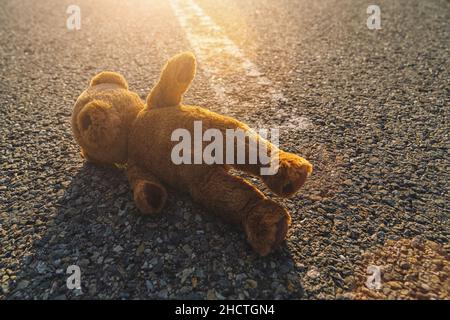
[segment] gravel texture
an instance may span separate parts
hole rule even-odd
[[[426,240],[419,236],[411,239],[402,239],[398,241],[388,240],[383,248],[371,252],[367,252],[363,257],[363,264],[366,266],[379,266],[384,283],[381,282],[382,286],[377,290],[371,290],[365,286],[361,286],[356,289],[356,293],[352,298],[359,299],[450,299],[450,263],[448,253],[449,249],[448,245],[443,246],[431,241]],[[354,283],[362,283],[367,280],[367,275],[364,269],[357,273],[357,279]]]
[[[167,206],[159,220],[138,216],[127,181],[120,170],[98,168],[84,164],[71,134],[69,119],[74,101],[96,72],[107,69],[121,72],[143,99],[167,57],[189,48],[189,44],[167,1],[136,1],[121,2],[77,0],[82,12],[82,28],[78,31],[66,30],[66,9],[73,1],[47,1],[3,0],[0,13],[0,299],[174,299],[247,299],[448,298],[449,180],[449,71],[450,13],[448,1],[377,1],[382,13],[382,29],[374,32],[366,27],[368,1],[247,0],[195,1],[282,92],[287,99],[278,105],[260,103],[256,94],[243,97],[255,108],[229,111],[231,115],[253,124],[281,126],[281,148],[304,155],[316,169],[300,194],[282,202],[292,213],[293,223],[289,238],[281,250],[265,258],[258,257],[246,243],[243,234],[212,218],[184,195],[171,192]],[[218,111],[221,108],[200,60],[197,77],[185,100]],[[382,279],[386,287],[380,292],[363,290],[366,268],[371,264],[383,265],[384,270],[397,270],[402,261],[411,265],[392,279]],[[75,264],[81,267],[81,290],[66,289],[67,267]],[[305,130],[296,128],[296,119],[306,117],[312,124]],[[416,236],[421,236],[425,250],[410,247]],[[238,86],[248,79],[230,76],[229,81]],[[399,261],[397,248],[404,248]]]

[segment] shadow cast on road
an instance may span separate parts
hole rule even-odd
[[[96,167],[85,163],[73,178],[60,199],[54,199],[57,212],[45,231],[33,244],[32,254],[21,261],[15,284],[11,288],[7,299],[90,299],[156,299],[177,298],[181,299],[266,298],[302,298],[303,292],[293,258],[286,246],[268,257],[260,258],[250,249],[242,233],[214,218],[209,217],[186,196],[170,191],[167,205],[160,217],[143,217],[139,215],[132,199],[132,194],[124,174],[118,169]],[[72,265],[79,265],[81,273],[81,290],[71,290],[67,288],[67,268]]]

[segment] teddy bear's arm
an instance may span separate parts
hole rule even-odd
[[[182,101],[182,96],[187,90],[195,75],[196,65],[195,57],[192,53],[186,52],[177,55],[173,57],[167,62],[162,71],[158,83],[153,88],[147,98],[147,106],[151,108],[156,108],[176,106],[180,105]]]
[[[159,213],[164,206],[167,198],[167,194],[166,190],[156,177],[149,172],[140,168],[136,165],[130,162],[127,167],[127,176],[133,192],[134,200],[139,210],[144,214],[154,214]]]
[[[260,255],[265,256],[277,247],[285,239],[291,219],[289,214],[286,209],[264,196],[261,191],[245,180],[239,177],[231,175],[225,168],[215,167],[203,172],[200,178],[191,185],[190,189],[190,193],[195,201],[201,204],[211,212],[224,220],[242,227],[245,231],[249,243]]]

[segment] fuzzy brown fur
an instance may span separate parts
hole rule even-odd
[[[277,247],[285,239],[291,219],[286,209],[266,197],[254,186],[244,179],[229,174],[230,165],[211,164],[174,164],[171,159],[171,152],[177,142],[171,140],[172,131],[182,127],[194,135],[194,121],[202,121],[203,129],[214,128],[219,130],[225,135],[225,129],[236,129],[249,130],[248,126],[235,119],[221,115],[200,107],[182,105],[182,96],[194,78],[196,65],[194,56],[189,53],[183,53],[175,56],[167,62],[155,87],[150,91],[146,106],[136,94],[128,90],[128,84],[121,75],[110,72],[102,72],[93,78],[89,87],[77,100],[72,117],[72,126],[75,138],[81,147],[81,151],[86,160],[99,164],[127,164],[127,175],[132,188],[136,205],[143,214],[156,214],[161,211],[167,198],[166,185],[190,194],[194,200],[202,205],[210,212],[229,222],[242,227],[250,244],[260,255],[265,256]],[[307,177],[312,171],[312,166],[308,161],[294,154],[279,151],[279,171],[274,175],[260,176],[261,164],[243,165],[232,165],[235,169],[259,176],[274,193],[283,197],[293,195],[303,185]],[[263,140],[268,150],[277,150],[270,142]]]

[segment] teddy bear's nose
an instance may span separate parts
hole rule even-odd
[[[88,129],[91,124],[91,120],[89,116],[87,115],[85,115],[82,120],[81,123],[83,131],[84,130]]]

